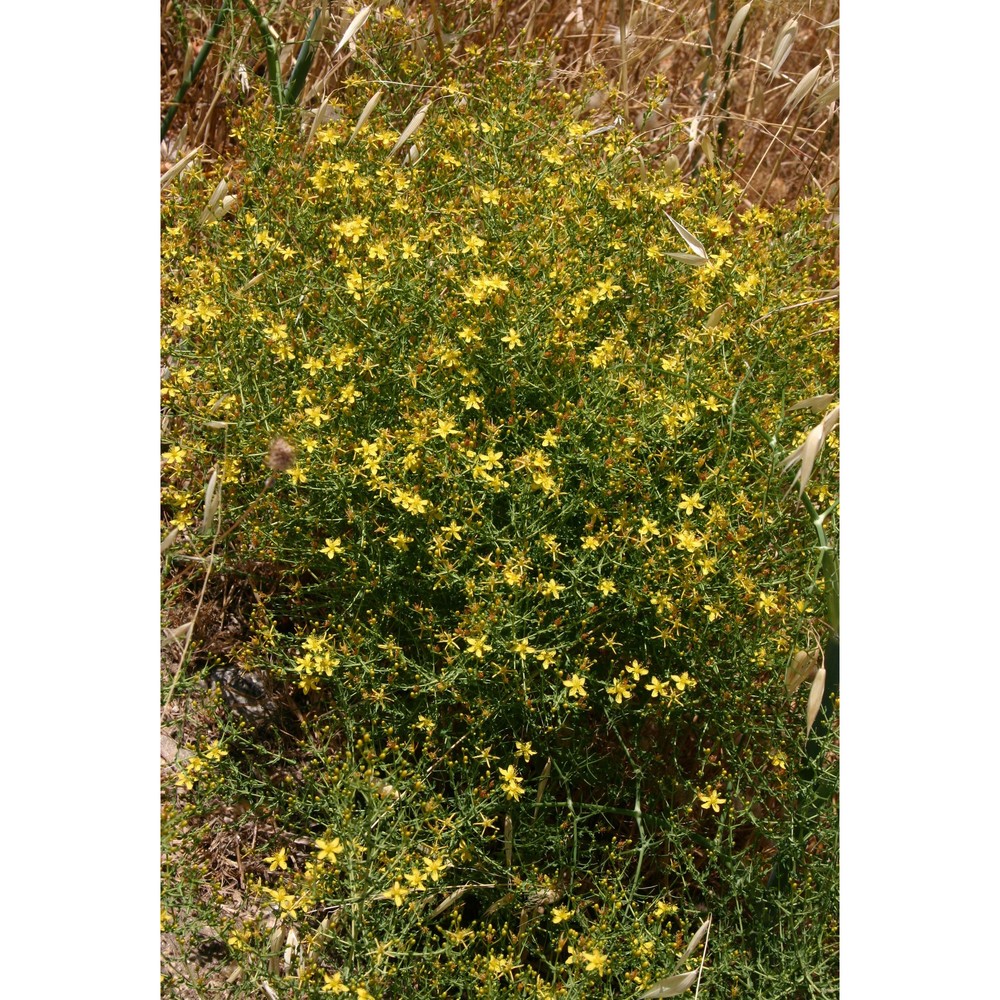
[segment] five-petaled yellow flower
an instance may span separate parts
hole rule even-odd
[[[391,899],[394,904],[397,908],[402,906],[403,901],[410,891],[402,885],[397,879],[391,888],[385,894],[385,898]]]
[[[564,678],[562,684],[568,688],[568,693],[570,697],[577,698],[586,697],[585,680],[581,675],[575,673],[569,678]]]
[[[426,873],[415,867],[409,872],[404,874],[404,878],[412,889],[419,891],[423,891],[427,889],[425,879]]]
[[[491,651],[493,647],[488,644],[486,635],[466,638],[465,640],[467,644],[467,651],[472,654],[478,659],[483,659],[485,653]]]
[[[649,672],[647,668],[640,664],[638,660],[633,659],[630,665],[626,667],[626,672],[632,675],[635,681],[639,681],[641,677],[647,675]]]
[[[318,849],[318,859],[336,861],[338,855],[342,853],[344,848],[339,837],[335,837],[331,839],[320,838],[315,841],[315,845]]]
[[[701,801],[701,807],[706,810],[711,809],[716,813],[720,812],[719,806],[728,800],[720,797],[718,792],[715,788],[711,788],[708,793],[698,793],[698,797]]]
[[[694,688],[697,684],[696,680],[690,677],[687,671],[685,671],[679,675],[671,675],[671,680],[673,680],[678,690],[682,692],[688,687]]]
[[[691,495],[681,493],[681,501],[678,510],[690,515],[696,510],[700,510],[704,509],[704,505],[701,501],[700,493],[696,492]]]
[[[614,683],[606,688],[607,693],[615,700],[617,704],[622,704],[623,699],[628,699],[632,697],[632,688],[624,677],[618,677]]]
[[[659,696],[664,695],[669,691],[669,686],[663,682],[659,681],[655,675],[651,677],[650,683],[645,685],[645,689],[651,692],[651,697],[655,698]]]
[[[424,858],[424,864],[427,875],[433,882],[438,882],[444,870],[449,867],[448,863],[439,858]]]
[[[321,988],[323,993],[344,994],[350,992],[349,987],[344,983],[342,974],[338,972],[331,976],[324,972],[324,986]]]
[[[607,970],[609,960],[607,956],[601,952],[596,950],[580,952],[581,956],[586,962],[586,971],[597,972],[602,978]]]
[[[343,541],[339,538],[329,538],[325,539],[325,544],[321,551],[331,559],[343,554]]]
[[[505,768],[499,768],[498,772],[502,780],[503,787],[508,799],[519,800],[524,793],[523,780],[519,777],[513,764]]]
[[[265,862],[269,863],[269,871],[274,871],[278,869],[284,870],[288,870],[287,856],[285,848],[281,848],[276,851],[274,855],[270,856],[264,858]]]

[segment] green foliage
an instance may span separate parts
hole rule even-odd
[[[710,171],[691,186],[663,173],[625,126],[597,133],[580,100],[541,87],[542,55],[480,76],[475,67],[418,95],[393,87],[354,137],[354,122],[375,90],[358,79],[307,148],[301,131],[252,109],[236,128],[246,159],[229,184],[242,198],[235,217],[202,225],[201,212],[220,178],[191,168],[164,202],[164,512],[181,537],[166,558],[214,553],[215,574],[252,582],[258,603],[233,661],[258,674],[292,713],[294,736],[226,727],[217,760],[200,754],[180,772],[177,808],[194,820],[242,801],[271,833],[243,863],[276,932],[249,906],[221,929],[250,976],[298,976],[294,996],[339,992],[341,979],[354,995],[611,997],[636,994],[666,973],[707,912],[715,918],[704,975],[734,995],[833,995],[836,940],[836,817],[828,789],[805,779],[801,714],[790,711],[781,678],[790,650],[809,643],[823,604],[811,528],[778,465],[811,425],[809,416],[786,412],[796,400],[836,390],[835,238],[818,199],[773,212],[742,206],[739,186]],[[837,497],[834,436],[808,493],[825,510]],[[221,489],[221,533],[200,532],[205,485],[215,469]],[[691,268],[668,255],[687,252],[666,212],[704,243],[711,262]],[[790,880],[780,892],[764,888],[779,844]],[[425,120],[397,154],[389,154],[413,114],[429,103]]]

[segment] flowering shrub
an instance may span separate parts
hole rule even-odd
[[[204,223],[201,214],[220,177],[191,167],[164,201],[163,505],[175,555],[214,553],[220,576],[251,580],[258,604],[234,660],[263,675],[300,720],[294,779],[256,792],[281,824],[258,869],[258,897],[286,935],[280,974],[299,977],[296,995],[400,996],[618,996],[643,989],[670,969],[707,910],[717,916],[707,966],[738,984],[751,975],[748,948],[767,947],[732,916],[760,907],[774,846],[789,837],[805,800],[793,774],[802,754],[801,715],[791,713],[780,678],[792,649],[807,644],[823,603],[810,529],[779,465],[811,425],[790,403],[837,390],[836,245],[820,199],[773,211],[742,205],[739,184],[708,170],[690,184],[666,173],[625,126],[600,131],[575,98],[539,86],[529,61],[472,81],[457,76],[420,95],[389,93],[360,128],[354,126],[372,91],[356,80],[332,120],[307,137],[252,110],[237,128],[246,160],[228,180],[240,203],[233,215]],[[233,728],[226,756],[199,754],[177,780],[186,802],[226,800],[262,736]],[[819,849],[799,841],[795,885],[835,893],[835,817]],[[837,500],[835,435],[808,491],[823,510]],[[269,931],[234,922],[229,947],[267,960]],[[809,930],[818,962],[836,952],[830,924]],[[419,128],[393,153],[402,129],[426,106]],[[707,260],[693,260],[687,235],[704,247]]]

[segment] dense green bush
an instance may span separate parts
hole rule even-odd
[[[282,778],[256,778],[268,736],[225,723],[222,751],[189,762],[168,817],[202,815],[239,794],[275,821],[259,895],[298,938],[279,973],[299,977],[294,996],[348,989],[355,996],[628,996],[674,970],[680,950],[709,912],[714,919],[704,975],[717,983],[711,995],[833,996],[836,947],[836,820],[828,793],[803,778],[802,711],[792,712],[781,678],[791,651],[814,644],[823,602],[811,527],[779,466],[816,419],[788,406],[837,388],[835,236],[819,199],[774,212],[741,205],[740,185],[710,172],[683,184],[622,126],[600,131],[581,101],[542,87],[530,62],[412,95],[392,88],[355,135],[355,121],[375,89],[356,80],[348,101],[311,137],[252,109],[238,126],[246,161],[227,178],[239,208],[221,221],[201,221],[219,176],[191,167],[164,198],[164,512],[177,537],[167,560],[214,554],[215,574],[252,583],[258,604],[232,663],[263,676],[299,719],[299,741]],[[230,948],[263,963],[275,937],[246,911],[225,926]],[[836,503],[835,436],[808,492],[820,510]],[[700,267],[670,255],[692,253],[667,213],[708,250]],[[788,884],[765,888],[777,845],[787,854]],[[425,104],[424,121],[395,154],[399,134]],[[204,488],[217,477],[207,518]]]

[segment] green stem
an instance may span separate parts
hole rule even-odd
[[[277,43],[270,31],[267,22],[256,6],[248,0],[243,0],[244,4],[258,28],[265,48],[265,56],[267,64],[270,90],[277,112],[281,112],[283,95],[282,90]]]
[[[444,44],[442,26],[438,0],[431,0],[430,4],[431,8],[433,29],[435,34],[435,38],[438,49],[439,58],[444,60]]]
[[[827,620],[835,635],[839,635],[839,575],[837,558],[828,541],[823,525],[826,514],[820,515],[807,495],[803,492],[802,499],[810,516],[818,538],[825,584],[824,593],[826,605]]]
[[[323,9],[318,6],[314,12],[312,19],[285,88],[283,98],[285,105],[295,104],[302,91],[315,54],[312,43],[312,38]]]
[[[718,111],[719,117],[719,123],[717,131],[719,147],[721,147],[727,136],[729,120],[728,112],[732,90],[730,86],[734,62],[742,53],[746,23],[744,22],[733,45],[726,51],[724,59],[722,81],[720,91],[721,97]],[[732,11],[731,7],[727,12],[732,20]]]
[[[169,127],[188,90],[200,72],[214,44],[215,39],[222,27],[227,15],[231,13],[232,0],[223,0],[222,6],[206,37],[204,42],[196,58],[182,81],[176,96],[169,106],[161,124],[161,143],[165,138]]]

